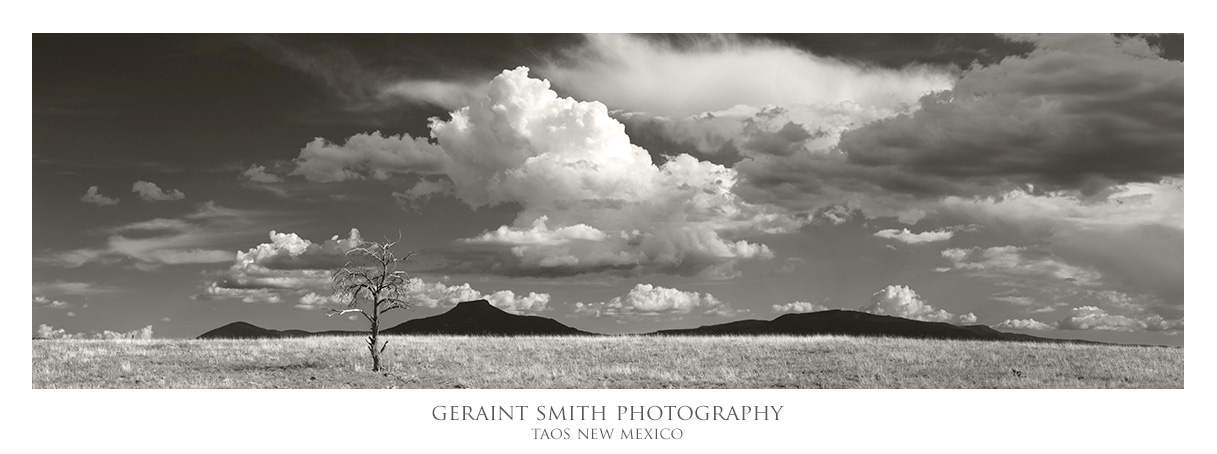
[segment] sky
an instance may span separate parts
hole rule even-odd
[[[359,241],[398,240],[398,252],[415,251],[410,291],[419,308],[389,313],[386,326],[442,312],[460,301],[482,298],[509,312],[549,317],[584,331],[638,333],[828,309],[846,309],[1059,338],[1183,345],[1183,37],[1179,35],[439,35],[35,35],[33,41],[33,330],[65,334],[150,333],[156,337],[189,338],[238,319],[273,329],[361,329],[367,321],[325,315],[342,304],[329,293],[328,274]]]

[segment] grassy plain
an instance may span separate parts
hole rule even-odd
[[[37,340],[33,342],[32,388],[980,388],[1183,388],[1184,352],[1183,348],[822,336],[804,337],[537,337],[390,336],[380,372],[372,372],[362,337],[322,337],[252,340]]]

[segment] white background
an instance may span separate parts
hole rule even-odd
[[[4,318],[3,431],[6,452],[348,452],[686,452],[790,451],[795,452],[1191,452],[1210,448],[1213,349],[1207,326],[1213,298],[1206,294],[1213,242],[1207,237],[1213,191],[1210,130],[1211,14],[1176,1],[1083,3],[1056,1],[984,2],[858,2],[853,5],[760,1],[671,5],[655,1],[603,2],[503,2],[290,2],[212,1],[204,3],[136,2],[53,2],[5,6],[3,123],[9,177],[3,181],[3,209],[14,222],[3,230],[19,252],[3,266],[11,317]],[[31,79],[31,33],[36,32],[625,32],[629,31],[740,32],[1184,32],[1191,67],[1187,103],[1188,223],[1193,235],[1187,249],[1194,260],[1187,264],[1188,333],[1185,390],[472,390],[31,390],[29,338],[24,289],[31,285],[30,259]],[[632,423],[615,421],[616,405],[783,405],[781,421]],[[680,427],[685,435],[680,441],[576,440],[533,440],[531,427]],[[530,405],[529,421],[434,421],[430,410],[437,405]],[[556,423],[531,420],[536,405],[607,405],[610,421]]]

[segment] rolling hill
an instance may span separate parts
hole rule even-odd
[[[527,316],[511,314],[495,307],[484,299],[460,303],[445,313],[434,316],[410,320],[393,327],[381,330],[381,334],[431,334],[512,336],[535,335],[588,335],[592,334],[565,325],[552,319],[536,316]],[[301,330],[278,330],[263,328],[240,320],[199,335],[198,339],[237,339],[302,337],[324,335],[364,335],[367,331],[334,331],[312,332]]]
[[[243,339],[303,337],[321,335],[359,335],[365,332],[353,331],[335,331],[311,332],[297,329],[289,330],[277,330],[264,328],[242,321],[237,321],[204,333],[197,338],[202,339]]]
[[[928,322],[847,310],[827,310],[818,312],[786,314],[771,320],[741,320],[695,328],[663,330],[647,334],[660,336],[771,335],[833,335],[943,339],[1097,343],[1089,341],[1044,338],[1023,334],[1001,332],[985,325],[960,326],[939,322]],[[550,318],[512,314],[495,307],[485,300],[461,302],[443,314],[410,320],[381,331],[382,334],[412,335],[475,335],[498,336],[565,335],[596,335],[563,324]],[[197,338],[204,339],[286,338],[325,335],[364,335],[367,331],[332,331],[312,332],[300,330],[277,330],[264,328],[245,322],[235,322],[207,332]]]
[[[770,321],[756,320],[743,320],[689,329],[660,330],[651,335],[834,335],[953,339],[1097,343],[1089,341],[1053,339],[1021,334],[1000,332],[986,325],[959,326],[941,322],[928,322],[848,310],[828,310],[808,313],[785,314]]]

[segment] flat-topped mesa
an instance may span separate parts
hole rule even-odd
[[[506,312],[494,306],[488,301],[484,299],[461,302],[447,312],[447,314],[470,315],[498,313],[511,315]]]
[[[410,320],[381,332],[388,334],[433,334],[466,335],[517,336],[524,335],[585,335],[590,334],[565,325],[555,320],[543,317],[512,314],[494,306],[485,299],[472,301],[461,302],[445,313],[430,317]]]
[[[243,321],[236,321],[204,333],[197,338],[202,339],[241,339],[274,338],[285,337],[281,331],[263,328]]]

